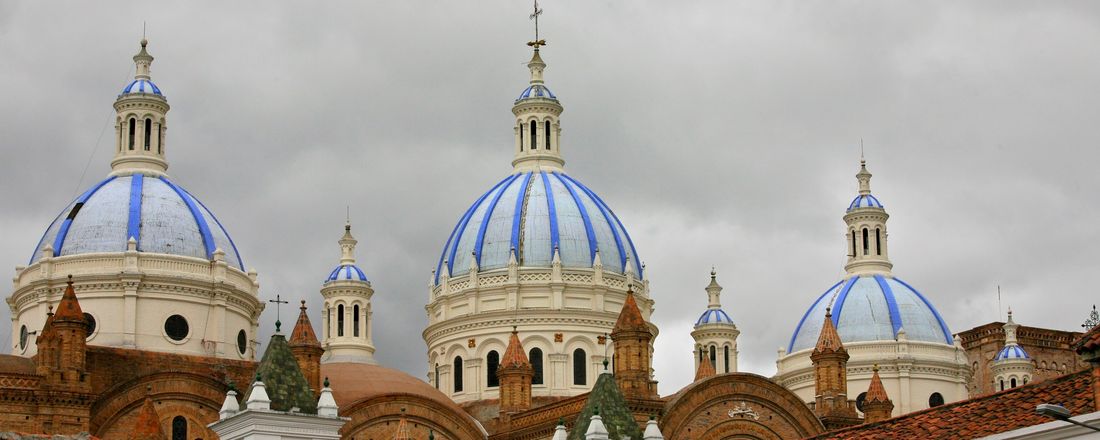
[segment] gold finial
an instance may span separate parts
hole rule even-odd
[[[538,6],[537,0],[534,0],[534,5],[532,14],[530,15],[530,19],[534,20],[535,33],[535,37],[533,41],[528,42],[527,45],[533,47],[537,52],[538,48],[547,44],[545,40],[539,38],[538,23],[538,17],[544,12]]]

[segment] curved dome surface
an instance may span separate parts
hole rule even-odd
[[[359,267],[354,264],[341,264],[334,269],[325,280],[327,282],[341,280],[346,280],[369,281],[364,272]]]
[[[865,208],[869,207],[880,208],[884,208],[881,202],[873,195],[868,194],[866,195],[857,195],[850,204],[847,211],[851,211],[858,208]]]
[[[952,333],[938,312],[926,298],[910,285],[894,277],[879,275],[851,276],[834,285],[818,298],[804,315],[795,330],[787,350],[788,353],[814,347],[818,338],[827,307],[832,307],[832,318],[843,343],[867,341],[894,340],[898,330],[904,328],[909,340],[953,344]]]
[[[122,252],[127,250],[128,238],[136,238],[138,251],[186,256],[212,260],[216,249],[223,250],[230,265],[245,271],[243,262],[230,236],[217,219],[202,203],[181,187],[162,176],[156,177],[137,174],[109,177],[87,190],[62,211],[44,233],[30,261],[32,263],[41,258],[41,249],[48,244],[52,245],[54,256],[60,256],[102,252]]]
[[[708,324],[733,324],[733,321],[725,311],[721,309],[708,309],[698,318],[695,324],[695,327]]]
[[[122,91],[120,94],[147,93],[163,96],[161,91],[152,81],[145,79],[136,79],[128,84]]]
[[[544,85],[539,84],[535,84],[526,88],[519,96],[516,100],[517,102],[525,99],[536,98],[543,98],[557,100],[556,96],[551,92],[549,88]]]
[[[1030,357],[1023,348],[1017,345],[1009,345],[1001,349],[994,358],[994,361],[997,361],[1009,359],[1030,359]]]
[[[518,265],[522,267],[551,267],[555,247],[559,250],[562,268],[591,268],[597,251],[605,271],[622,274],[628,263],[634,273],[641,277],[642,271],[633,243],[622,224],[609,207],[594,192],[564,173],[539,171],[513,174],[498,183],[475,202],[460,219],[447,241],[437,266],[435,282],[438,283],[445,263],[451,277],[469,273],[471,255],[476,256],[478,267],[483,270],[507,267],[511,249],[515,248]]]

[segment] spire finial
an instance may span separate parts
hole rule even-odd
[[[532,41],[527,43],[527,45],[533,47],[536,52],[538,51],[540,46],[546,45],[546,41],[539,38],[538,22],[538,18],[543,12],[538,5],[537,0],[534,0],[533,13],[529,16],[534,22],[535,35],[535,39]]]
[[[300,300],[301,306],[300,304],[300,309],[301,311],[305,311],[307,309],[306,305],[306,301],[303,299],[304,300]]]

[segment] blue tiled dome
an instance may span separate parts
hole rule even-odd
[[[733,324],[733,320],[728,315],[728,314],[721,309],[708,309],[696,320],[695,327],[707,324]]]
[[[868,341],[894,340],[898,330],[904,328],[909,340],[953,344],[952,333],[938,312],[926,298],[910,285],[897,278],[880,275],[851,276],[834,285],[818,298],[804,315],[798,324],[788,346],[788,353],[814,347],[818,338],[827,308],[832,306],[832,319],[844,343]]]
[[[1023,348],[1017,345],[1007,345],[999,351],[993,361],[998,361],[1008,359],[1030,359],[1030,357]]]
[[[521,100],[532,98],[541,98],[557,100],[556,96],[551,92],[549,88],[541,84],[536,84],[528,87],[522,92],[516,100],[517,102]]]
[[[857,195],[848,208],[847,211],[851,211],[858,208],[865,208],[869,207],[880,208],[884,208],[881,202],[873,195],[868,194],[866,195]]]
[[[369,281],[363,271],[354,264],[341,264],[334,269],[329,275],[325,282],[341,280],[348,280]]]
[[[161,91],[152,81],[145,79],[136,79],[127,85],[120,94],[122,95],[136,93],[146,93],[158,95],[162,95]]]
[[[136,238],[138,251],[186,256],[211,260],[216,249],[222,249],[226,254],[226,260],[230,265],[244,270],[244,265],[230,236],[208,209],[188,192],[165,177],[151,177],[139,173],[126,176],[112,176],[93,186],[66,207],[50,225],[39,242],[31,259],[31,264],[41,258],[40,250],[48,244],[52,245],[55,256],[60,256],[104,252],[122,252],[127,250],[128,238]]]
[[[443,249],[436,271],[437,284],[445,261],[451,277],[469,273],[471,254],[476,254],[479,268],[483,270],[507,267],[511,248],[516,249],[518,265],[525,267],[551,267],[555,246],[559,249],[562,268],[591,268],[597,249],[605,271],[622,274],[628,262],[634,273],[641,278],[642,272],[635,248],[623,225],[608,206],[593,192],[574,179],[561,172],[523,172],[508,176],[475,201],[455,226]]]

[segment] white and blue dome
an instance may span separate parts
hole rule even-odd
[[[712,309],[714,308],[705,310],[695,323],[695,327],[710,324],[735,324],[729,316],[723,309]]]
[[[548,87],[542,84],[533,84],[526,88],[519,96],[516,100],[516,102],[526,99],[535,98],[542,98],[546,99],[557,100],[556,96],[552,93]]]
[[[1000,350],[995,357],[993,361],[997,361],[1013,359],[1022,359],[1026,360],[1031,358],[1021,346],[1013,344],[1011,345],[1007,345]]]
[[[186,256],[213,260],[216,248],[224,251],[229,265],[244,270],[244,265],[232,240],[215,216],[197,199],[164,176],[154,177],[136,173],[131,175],[110,177],[93,186],[66,207],[47,229],[37,246],[31,264],[41,258],[41,249],[49,243],[53,248],[54,256],[60,256],[104,252],[125,252],[130,237],[136,238],[138,251]]]
[[[131,82],[121,91],[120,95],[143,93],[159,95],[163,96],[161,91],[151,80],[145,79],[136,79]]]
[[[327,282],[343,280],[347,280],[368,282],[369,281],[364,272],[359,267],[354,264],[341,264],[334,269],[325,280]]]
[[[881,275],[851,276],[832,286],[815,301],[799,322],[787,348],[789,353],[814,347],[818,338],[827,308],[831,306],[833,322],[844,343],[868,341],[895,340],[898,330],[904,328],[909,340],[948,344],[953,345],[952,333],[938,312],[926,298],[910,285],[897,278]]]
[[[475,202],[460,219],[447,240],[437,266],[435,282],[438,283],[445,262],[450,276],[460,276],[469,272],[471,255],[476,255],[478,267],[483,270],[507,267],[511,249],[515,249],[518,264],[522,267],[551,267],[555,247],[559,249],[562,268],[591,268],[597,250],[605,271],[622,274],[627,264],[640,278],[642,271],[633,243],[622,224],[609,207],[592,191],[564,173],[538,171],[516,173],[502,180]]]
[[[857,195],[850,204],[847,211],[851,211],[858,208],[866,208],[870,207],[877,208],[884,208],[883,204],[874,196],[870,194],[864,195]]]

